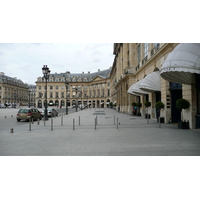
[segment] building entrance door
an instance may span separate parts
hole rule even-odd
[[[181,110],[176,108],[176,102],[177,100],[182,98],[182,84],[171,82],[170,83],[171,99],[171,122],[173,123],[177,123],[180,119],[181,121]]]

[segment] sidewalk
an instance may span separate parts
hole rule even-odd
[[[170,124],[161,124],[161,128],[159,128],[159,124],[154,120],[149,119],[149,123],[142,117],[132,116],[125,114],[119,113],[115,110],[106,108],[107,109],[92,109],[84,110],[67,115],[63,115],[63,126],[62,123],[62,117],[53,118],[53,128],[51,125],[51,119],[45,122],[45,126],[42,120],[38,126],[38,121],[31,125],[31,131],[29,131],[29,122],[21,122],[20,126],[13,127],[15,132],[10,134],[9,130],[1,131],[0,136],[0,155],[3,156],[200,156],[200,132],[194,130],[178,129],[177,126]],[[97,116],[97,124],[95,130],[95,119]],[[75,124],[73,127],[73,121],[74,120]]]

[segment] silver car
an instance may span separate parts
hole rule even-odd
[[[47,116],[50,117],[54,117],[58,116],[58,112],[53,108],[48,108],[47,111]],[[42,116],[43,118],[45,114],[45,110],[44,110],[41,112]]]

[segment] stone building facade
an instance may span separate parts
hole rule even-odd
[[[117,105],[120,105],[121,112],[132,114],[133,109],[132,102],[139,102],[143,104],[140,110],[143,117],[148,113],[150,117],[155,119],[160,116],[164,118],[165,123],[177,123],[181,120],[189,121],[189,128],[200,128],[200,74],[200,45],[198,44],[159,43],[115,43],[114,45],[113,52],[115,56],[112,69],[110,74],[111,80],[111,102],[115,101]],[[183,98],[189,101],[190,105],[189,109],[184,109],[181,114],[181,110],[176,108],[176,101]],[[165,106],[163,109],[159,110],[155,108],[155,103],[161,101]],[[145,102],[150,101],[152,105],[147,108],[145,106]],[[181,119],[182,114],[183,114],[183,119]]]
[[[111,69],[104,70],[92,73],[88,72],[89,73],[69,73],[71,72],[50,74],[49,78],[47,82],[47,101],[48,105],[60,107],[60,106],[65,107],[67,102],[68,107],[73,106],[77,104],[97,108],[109,106],[110,98],[110,73]],[[36,83],[36,103],[37,107],[44,107],[45,103],[45,99],[46,81],[43,77],[38,77]],[[64,85],[66,80],[69,84],[68,88]]]
[[[151,102],[151,106],[147,109],[152,118],[155,118],[161,115],[165,118],[165,122],[171,121],[171,110],[170,87],[170,83],[159,76],[158,84],[160,85],[160,89],[146,90],[146,91],[136,87],[136,88],[130,91],[128,90],[140,81],[143,81],[146,77],[154,72],[161,70],[162,65],[170,52],[175,48],[177,44],[171,43],[172,44],[166,43],[115,43],[113,52],[115,56],[111,73],[111,101],[116,101],[118,106],[120,104],[121,111],[125,113],[132,114],[133,107],[132,104],[134,102],[142,102],[141,113],[143,117],[147,111],[144,104],[147,101]],[[157,101],[162,101],[166,105],[161,114],[156,110],[155,105]]]
[[[28,101],[28,84],[26,84],[20,80],[16,78],[14,78],[7,76],[2,72],[0,74],[0,103],[3,104],[14,105],[12,104],[23,105],[27,105]]]

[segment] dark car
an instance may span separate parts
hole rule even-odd
[[[36,120],[40,119],[41,121],[42,117],[41,113],[38,109],[32,108],[23,108],[19,110],[16,117],[18,122],[21,120],[27,120],[31,119],[32,120]]]
[[[53,108],[48,108],[47,111],[47,116],[50,117],[54,117],[58,116],[58,112]],[[41,114],[42,114],[42,118],[45,114],[45,110],[43,110]]]

